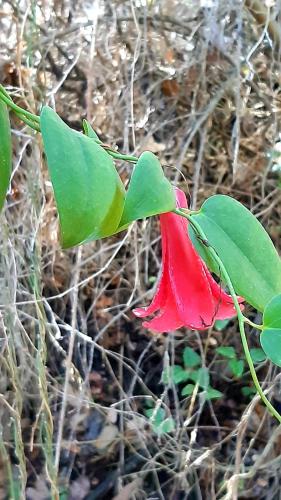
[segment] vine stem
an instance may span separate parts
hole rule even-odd
[[[38,126],[40,122],[40,118],[38,116],[31,113],[15,104],[11,98],[2,85],[0,85],[0,99],[6,103],[6,105],[10,107],[16,114],[21,115],[22,115],[32,122],[34,122],[38,124]]]
[[[133,156],[120,153],[109,148],[101,142],[97,143],[102,146],[106,151],[109,155],[110,154],[113,158],[131,162],[135,163],[138,161],[138,157]]]
[[[36,131],[41,133],[40,126],[40,117],[31,113],[24,109],[14,103],[12,99],[8,93],[2,85],[0,85],[0,98],[5,104],[11,108],[20,119],[30,127]],[[95,140],[103,149],[107,151],[107,153],[115,159],[120,160],[136,163],[138,161],[138,157],[133,156],[120,153],[112,149],[106,145],[101,142],[103,141]]]
[[[258,394],[272,416],[273,415],[281,424],[281,416],[266,397],[259,382],[250,353],[244,326],[245,323],[249,323],[249,321],[243,314],[240,308],[236,294],[228,273],[222,261],[213,248],[208,243],[207,237],[199,224],[195,221],[193,217],[180,209],[175,209],[174,213],[187,219],[193,227],[195,231],[206,244],[206,249],[219,266],[223,278],[228,287],[230,295],[232,297],[237,314],[241,339],[245,355],[254,384]],[[256,325],[250,321],[251,326],[260,327]]]

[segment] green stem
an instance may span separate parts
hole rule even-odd
[[[0,85],[0,99],[8,106],[17,114],[25,117],[32,122],[34,122],[38,124],[40,123],[40,118],[15,104],[2,85]]]
[[[261,330],[263,330],[263,326],[255,323],[251,321],[251,320],[244,316],[244,322],[248,324],[256,329]]]
[[[131,162],[135,163],[138,161],[138,157],[128,155],[116,152],[113,150],[104,145],[102,142],[99,142],[100,145],[104,148],[107,153],[113,157],[113,158]]]
[[[24,116],[19,114],[20,113],[16,113],[17,115],[20,119],[22,121],[26,124],[31,128],[38,132],[41,132],[41,130],[38,124],[28,119]]]
[[[20,119],[29,126],[38,132],[40,132],[40,118],[37,116],[20,107],[14,103],[10,96],[2,85],[0,85],[0,99],[15,112]],[[109,147],[105,145],[100,141],[96,139],[96,142],[102,146],[108,153],[111,156],[116,159],[135,163],[139,160],[137,157],[116,152]]]
[[[206,245],[206,249],[219,266],[223,278],[228,287],[231,297],[232,297],[237,314],[241,339],[247,363],[256,389],[261,399],[272,415],[281,423],[281,416],[266,397],[261,387],[257,377],[253,362],[252,361],[245,332],[244,324],[247,320],[241,311],[237,297],[233,286],[231,280],[225,267],[219,256],[217,254],[215,250],[210,245]],[[173,211],[179,215],[187,219],[192,225],[195,231],[203,241],[208,243],[207,237],[198,223],[194,220],[192,216],[184,212],[180,208]]]

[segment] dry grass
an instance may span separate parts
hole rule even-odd
[[[1,218],[0,294],[1,316],[0,359],[0,498],[23,499],[175,499],[277,499],[280,492],[280,430],[255,397],[251,403],[241,395],[241,386],[251,383],[247,372],[244,382],[231,378],[214,349],[218,345],[233,345],[241,355],[237,324],[231,323],[222,332],[210,331],[200,334],[183,330],[174,335],[155,336],[143,330],[131,311],[135,304],[149,302],[151,286],[159,271],[161,258],[157,220],[148,220],[132,225],[127,233],[62,253],[57,237],[57,217],[50,183],[42,155],[41,139],[13,117],[14,173],[5,211]],[[39,113],[41,103],[49,103],[72,127],[80,129],[82,118],[87,117],[103,140],[137,156],[146,148],[158,154],[169,178],[191,195],[193,208],[213,193],[229,194],[246,204],[266,227],[280,251],[280,184],[275,143],[280,140],[280,60],[277,43],[270,42],[278,25],[271,22],[280,19],[281,1],[263,3],[217,0],[115,1],[42,2],[2,0],[0,11],[0,53],[1,81],[20,105]],[[180,363],[183,349],[187,344],[195,348],[210,371],[213,385],[225,395],[214,403],[182,397],[175,383],[160,384],[163,368]],[[158,436],[153,432],[144,411],[152,404],[174,418],[175,431]],[[269,396],[280,406],[280,374],[266,362],[257,371]],[[117,164],[124,181],[128,179],[131,165]],[[258,346],[257,335],[249,330],[249,342]],[[256,15],[262,3],[264,16]]]

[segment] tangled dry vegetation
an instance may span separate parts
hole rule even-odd
[[[133,224],[127,233],[63,252],[57,239],[58,223],[51,185],[44,160],[40,136],[11,116],[13,131],[13,176],[5,210],[1,218],[0,290],[1,316],[0,360],[0,498],[22,499],[174,499],[278,499],[280,492],[281,429],[265,411],[257,396],[251,401],[241,393],[241,387],[252,385],[247,370],[242,379],[232,376],[214,349],[219,345],[231,345],[242,358],[237,323],[231,322],[222,330],[199,333],[182,330],[173,335],[156,335],[144,330],[131,312],[134,305],[148,303],[160,268],[161,254],[158,223],[154,218]],[[260,2],[248,0],[124,0],[55,0],[48,2],[2,0],[0,4],[0,49],[1,81],[19,105],[38,113],[42,103],[49,103],[74,128],[81,129],[81,119],[87,117],[103,140],[125,152],[137,154],[147,149],[157,153],[169,178],[191,195],[191,205],[198,208],[204,199],[215,193],[229,194],[246,204],[266,227],[280,252],[280,52],[278,24],[281,13],[281,0]],[[212,385],[224,394],[220,399],[207,402],[181,395],[181,386],[172,380],[163,384],[163,369],[180,363],[185,346],[194,347],[211,373]],[[266,361],[258,366],[258,375],[274,404],[280,406],[280,373]],[[174,429],[160,434],[147,416],[150,408],[163,409],[166,417],[173,417]],[[117,168],[126,182],[132,165],[119,163]],[[259,345],[255,332],[248,330],[250,346]]]

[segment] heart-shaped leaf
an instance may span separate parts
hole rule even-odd
[[[117,229],[123,212],[125,192],[123,185],[111,158],[96,141],[68,127],[52,109],[46,106],[42,111],[40,120],[44,146],[58,210],[60,222],[62,246],[66,248],[88,241],[105,237],[114,233]]]
[[[9,115],[6,104],[0,101],[0,210],[2,210],[5,200],[10,181],[11,172],[12,166],[12,156],[11,133]]]
[[[228,364],[228,366],[233,375],[237,378],[239,378],[243,375],[244,367],[244,361],[242,360],[235,359],[231,359]]]
[[[281,368],[281,294],[272,299],[266,306],[263,317],[263,330],[260,336],[261,345],[265,353],[270,360],[275,364]]]
[[[193,367],[198,366],[201,362],[201,358],[198,353],[191,348],[189,347],[185,347],[183,354],[184,366],[187,367]]]
[[[188,384],[182,389],[181,394],[183,396],[188,396],[192,394],[195,388],[195,385],[193,384]]]
[[[216,352],[227,358],[231,359],[235,359],[236,358],[236,354],[235,350],[233,346],[223,346],[216,348]]]
[[[263,311],[266,305],[273,297],[281,292],[281,260],[269,236],[263,227],[250,211],[245,208],[242,204],[232,198],[222,195],[215,195],[205,201],[199,213],[192,217],[199,223],[207,237],[209,242],[223,262],[230,277],[236,292],[257,309]],[[211,270],[220,276],[220,271],[215,263],[208,256],[206,250],[197,238],[190,224],[189,231],[196,248]]]
[[[134,220],[140,219],[170,211],[176,208],[176,203],[174,191],[172,186],[168,180],[164,175],[161,165],[156,156],[152,153],[147,151],[142,154],[139,159],[134,168],[127,192],[125,203],[124,210],[120,224],[120,228],[124,227]]]
[[[223,393],[222,392],[215,389],[211,387],[208,387],[207,391],[206,389],[205,399],[209,401],[209,400],[218,399],[223,397]]]

